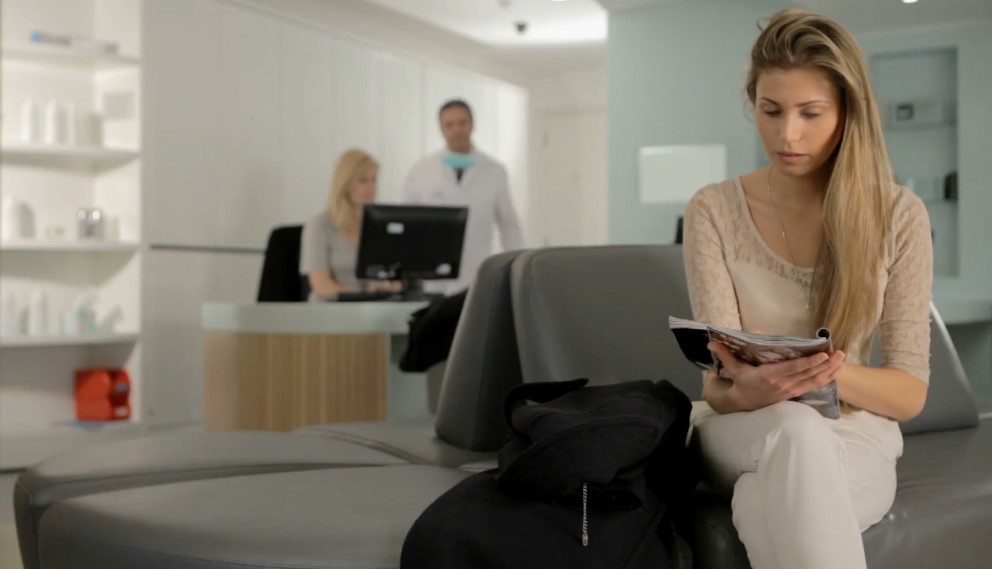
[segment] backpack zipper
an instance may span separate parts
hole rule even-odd
[[[587,503],[587,483],[583,482],[582,487],[582,519],[581,538],[582,546],[584,547],[588,546],[589,541],[588,530]]]

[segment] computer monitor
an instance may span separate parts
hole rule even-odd
[[[364,206],[355,275],[360,279],[399,280],[403,283],[402,298],[412,300],[425,298],[422,281],[429,279],[455,279],[459,275],[468,211],[466,207],[369,204]]]

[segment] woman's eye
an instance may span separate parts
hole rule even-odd
[[[818,113],[805,113],[804,112],[803,117],[808,119],[812,119],[820,116],[820,114]]]
[[[776,109],[764,109],[763,111],[766,116],[773,117],[781,115],[781,111]]]

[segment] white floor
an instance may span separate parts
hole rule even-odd
[[[0,569],[22,569],[15,531],[13,504],[13,485],[19,473],[0,473]]]
[[[19,550],[18,550],[15,527],[12,523],[7,525],[0,525],[0,569],[22,569]]]

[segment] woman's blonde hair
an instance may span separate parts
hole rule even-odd
[[[835,21],[804,9],[787,9],[774,14],[762,31],[751,52],[751,63],[745,90],[751,102],[755,104],[757,82],[762,73],[769,70],[814,69],[826,73],[838,89],[843,110],[843,132],[835,154],[823,206],[824,239],[814,273],[813,288],[813,323],[831,328],[834,346],[845,349],[866,349],[872,338],[881,299],[877,289],[882,270],[894,184],[892,169],[886,149],[875,95],[862,51],[853,36]],[[849,345],[860,340],[860,346]]]
[[[338,159],[332,179],[326,210],[328,217],[334,226],[340,228],[348,228],[357,223],[356,206],[351,199],[351,188],[360,176],[372,169],[377,171],[379,166],[375,159],[368,153],[359,149],[348,149]]]

